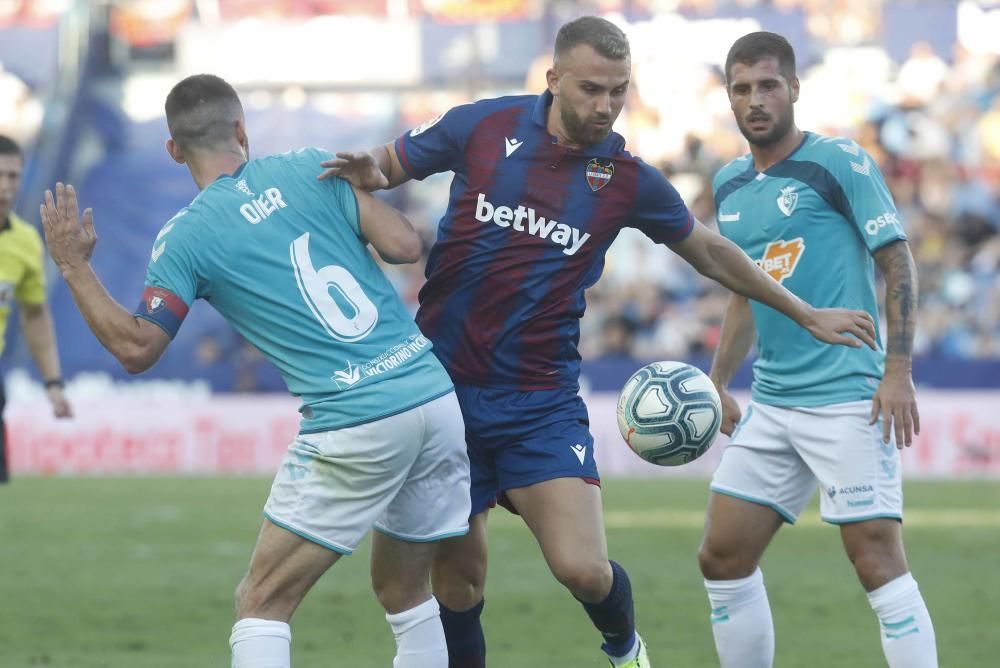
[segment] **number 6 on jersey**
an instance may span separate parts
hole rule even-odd
[[[290,255],[300,293],[314,315],[334,339],[346,342],[360,341],[370,334],[378,321],[378,309],[364,292],[354,276],[344,268],[336,265],[329,265],[317,271],[313,266],[308,247],[309,233],[304,233],[289,246]],[[330,293],[331,288],[335,289],[342,300],[354,311],[353,315],[347,315]]]

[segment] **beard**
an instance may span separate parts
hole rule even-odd
[[[578,115],[569,107],[561,107],[560,112],[561,121],[569,137],[573,142],[582,146],[589,146],[600,142],[606,138],[610,133],[612,124],[609,122],[606,128],[596,128],[589,126],[587,122]]]
[[[771,120],[773,124],[769,131],[761,132],[755,132],[746,126],[749,121],[738,120],[737,122],[739,129],[748,142],[752,145],[761,148],[768,148],[779,142],[791,129],[794,123],[793,115],[789,113],[790,114],[778,116],[766,116],[766,120]],[[757,115],[763,119],[764,115]]]

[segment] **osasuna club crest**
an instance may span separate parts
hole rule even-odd
[[[586,172],[586,180],[592,191],[597,191],[601,189],[609,183],[614,173],[614,164],[610,161],[602,161],[597,158],[593,158],[587,163]]]
[[[798,193],[794,192],[794,185],[781,189],[781,194],[777,199],[777,204],[782,213],[786,216],[791,216],[797,204],[798,197]]]
[[[147,311],[149,314],[153,314],[161,310],[166,305],[166,301],[158,295],[151,295],[147,301]]]

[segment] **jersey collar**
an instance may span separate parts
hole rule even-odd
[[[808,131],[803,131],[803,136],[800,142],[787,156],[767,169],[760,172],[766,175],[775,167],[782,164],[787,161],[791,160],[807,143],[812,135],[812,133]],[[756,172],[756,168],[754,162],[752,154],[750,154],[750,168]]]
[[[249,161],[245,161],[231,174],[221,174],[216,178],[214,182],[218,182],[224,179],[238,179],[240,175],[247,165]]]

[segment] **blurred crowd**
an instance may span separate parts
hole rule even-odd
[[[34,142],[41,125],[44,114],[43,104],[33,87],[15,73],[5,68],[0,60],[0,134],[13,138],[22,145],[30,147]],[[0,27],[4,26],[2,20],[0,20]]]
[[[34,142],[42,125],[44,108],[38,89],[39,82],[27,80],[5,65],[0,56],[0,134],[13,138],[22,145],[30,148]],[[53,28],[59,22],[59,16],[68,9],[71,0],[1,0],[0,5],[0,40],[9,40],[15,50],[30,43],[33,37],[40,52],[45,52],[49,43],[36,39],[38,35]],[[27,53],[26,59],[36,58],[44,63],[48,58]]]
[[[30,146],[34,141],[42,122],[43,114],[43,105],[30,86],[15,74],[4,69],[0,62],[0,134],[13,138],[23,145]]]

